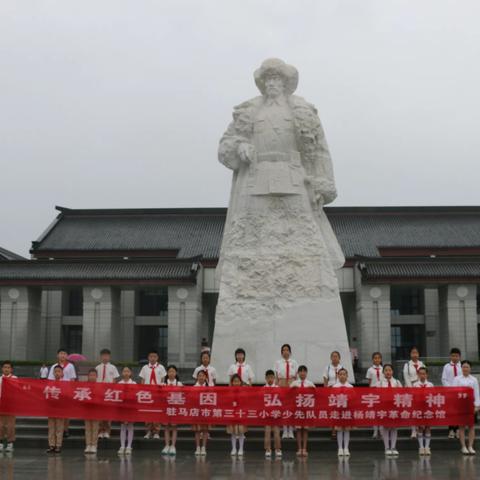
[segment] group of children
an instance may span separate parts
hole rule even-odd
[[[281,348],[281,358],[275,362],[274,370],[266,370],[264,388],[290,387],[295,388],[315,388],[315,384],[307,378],[308,370],[305,365],[300,365],[293,359],[290,345],[284,344]],[[298,457],[307,457],[308,427],[287,425],[283,427],[282,436],[278,426],[266,426],[264,434],[265,458],[282,458],[281,439],[296,438]],[[468,360],[460,361],[461,351],[453,347],[450,353],[450,362],[443,367],[442,382],[443,386],[468,386],[474,390],[475,411],[480,410],[480,398],[478,381],[471,374],[471,365]],[[165,369],[159,362],[158,352],[151,350],[148,355],[148,363],[143,366],[139,374],[140,383],[151,385],[181,386],[176,365],[170,365]],[[87,382],[135,384],[132,370],[126,366],[120,372],[111,362],[111,353],[107,348],[100,351],[100,364],[88,371]],[[372,356],[372,366],[367,370],[366,378],[370,387],[381,388],[397,388],[403,385],[395,377],[392,364],[383,364],[381,352],[375,352]],[[420,388],[434,387],[429,381],[427,367],[419,360],[420,354],[415,346],[410,352],[410,360],[405,365],[403,372],[405,386]],[[334,351],[324,372],[323,381],[326,388],[352,388],[347,371],[341,364],[340,352]],[[228,374],[232,388],[253,385],[254,374],[250,365],[246,363],[246,353],[241,347],[235,351],[235,363],[230,366]],[[85,454],[97,453],[98,438],[110,438],[111,421],[85,420]],[[57,418],[48,418],[48,453],[60,453],[64,437],[68,436],[68,420]],[[210,363],[210,352],[202,352],[200,365],[193,371],[194,387],[215,387],[217,377],[216,370]],[[78,379],[74,365],[67,360],[67,352],[60,348],[57,353],[57,362],[50,368],[48,379],[56,381],[70,381]],[[457,431],[463,455],[474,454],[475,429],[473,425],[449,427],[449,437],[455,437]],[[0,450],[12,451],[15,438],[15,416],[0,415]],[[387,456],[398,456],[397,443],[397,429],[390,427],[374,427],[373,435],[375,439],[381,434]],[[231,436],[231,456],[244,456],[244,445],[247,426],[240,425],[228,425],[227,431]],[[135,424],[123,421],[120,426],[120,442],[119,455],[131,455]],[[412,427],[411,437],[418,440],[420,455],[430,455],[431,430],[428,426]],[[195,436],[195,456],[205,456],[209,437],[209,425],[192,425]],[[334,428],[333,434],[337,441],[339,457],[349,457],[350,426],[343,426]],[[163,425],[165,445],[161,455],[176,455],[177,428],[176,424]],[[160,439],[160,423],[145,423],[146,431],[144,439]],[[6,377],[14,378],[12,362],[5,361],[2,366],[2,375],[0,379],[0,396],[2,379]],[[464,437],[468,427],[468,446]],[[6,448],[2,443],[6,437]]]

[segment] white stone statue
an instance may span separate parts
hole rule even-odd
[[[228,367],[233,361],[233,352],[238,347],[246,348],[248,363],[253,366],[260,382],[266,369],[271,369],[283,343],[290,343],[298,361],[308,365],[312,380],[320,382],[322,370],[329,361],[331,350],[338,350],[342,355],[342,364],[348,368],[353,379],[346,331],[336,273],[344,265],[344,256],[322,207],[336,198],[336,192],[331,159],[321,124],[314,106],[293,94],[298,84],[298,71],[278,59],[268,59],[255,71],[254,79],[262,95],[247,101],[234,108],[233,120],[219,143],[219,161],[233,171],[232,189],[217,273],[220,283],[212,351],[218,374],[225,380]]]

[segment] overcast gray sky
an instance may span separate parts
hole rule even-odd
[[[23,254],[55,216],[55,204],[75,208],[134,207],[227,206],[231,173],[217,162],[217,142],[231,118],[232,106],[257,94],[252,73],[265,58],[276,56],[296,66],[301,74],[297,93],[317,105],[332,153],[339,195],[334,205],[447,205],[480,204],[480,94],[480,3],[476,0],[327,0],[244,0],[240,1],[96,0],[2,0],[0,8],[0,245]]]

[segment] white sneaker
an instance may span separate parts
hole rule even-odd
[[[144,439],[151,439],[152,437],[152,436],[151,432],[147,432],[144,437]]]
[[[236,448],[232,448],[230,455],[232,456],[236,456],[237,454],[237,450]]]
[[[266,450],[265,453],[265,458],[269,459],[270,458],[272,457],[272,453],[271,450]]]
[[[344,456],[350,456],[350,453],[348,448],[345,448],[344,451]]]
[[[289,438],[291,439],[295,439],[295,436],[293,428],[291,430],[290,428],[289,434]]]
[[[337,456],[342,457],[340,456],[344,456],[344,451],[341,447],[340,449],[339,447]]]
[[[153,435],[153,439],[160,439],[160,437],[158,433],[156,433]]]
[[[469,454],[474,455],[476,454],[476,452],[473,447],[468,447],[468,450]],[[7,452],[8,450],[8,445],[7,447]],[[10,443],[9,445],[11,445]]]
[[[172,456],[176,455],[176,447],[172,445],[171,445],[169,449],[169,455],[173,455]]]
[[[130,447],[126,447],[125,451],[125,455],[131,455],[132,453],[132,448]]]
[[[110,434],[106,432],[103,434],[103,438],[105,439],[109,439],[110,438]]]
[[[288,429],[284,429],[282,433],[282,439],[285,439],[290,438],[290,433]]]
[[[201,448],[201,455],[204,456],[206,455],[206,448],[207,447],[203,446]]]
[[[200,456],[201,454],[201,448],[199,447],[197,447],[195,451],[195,456]]]
[[[5,452],[13,452],[14,449],[13,444],[14,443],[7,443],[7,445],[5,449]]]
[[[238,457],[242,457],[244,456],[244,452],[243,449],[239,449],[237,453]]]
[[[448,437],[450,439],[454,439],[455,437],[455,431],[453,430],[449,430]]]
[[[86,446],[86,449],[85,447],[84,453],[89,454],[87,453],[91,453],[91,448],[90,446]]]
[[[425,448],[421,447],[419,449],[419,455],[425,455]]]
[[[388,456],[392,456],[392,450],[388,449],[385,450],[385,455]]]
[[[277,459],[281,459],[282,457],[282,450],[275,450],[275,456]]]
[[[430,447],[425,447],[425,455],[431,455],[431,451]]]
[[[104,437],[104,433],[102,432],[101,432],[98,434],[98,438],[101,439],[105,438]]]
[[[124,455],[125,453],[125,449],[126,451],[125,447],[120,447],[117,453],[119,454],[117,455]]]
[[[469,455],[469,449],[468,451],[467,446],[466,448],[465,446],[461,448],[461,453],[465,455]]]
[[[91,446],[90,449],[90,453],[95,454],[97,453],[97,447],[95,446]]]
[[[392,455],[395,456],[399,456],[399,453],[397,449],[392,449],[391,452]]]
[[[170,446],[168,446],[166,445],[161,452],[162,455],[168,455],[170,452]]]

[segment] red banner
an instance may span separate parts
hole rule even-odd
[[[184,424],[208,424],[285,425],[326,427],[337,426],[360,426],[465,425],[472,424],[474,416],[473,390],[469,388],[444,387],[422,388],[276,388],[254,387],[175,387],[77,382],[60,382],[28,379],[4,379],[0,404],[0,413],[7,415],[87,419]]]

